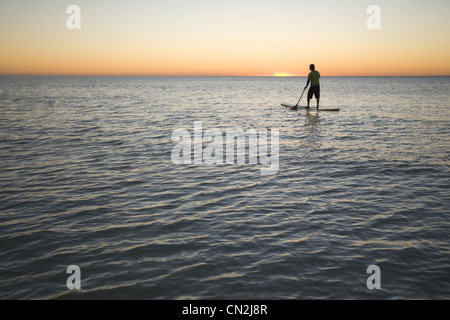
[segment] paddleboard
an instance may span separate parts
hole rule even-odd
[[[340,108],[319,108],[318,111],[340,111]],[[285,107],[292,108],[295,106],[291,104],[283,104],[285,103],[281,104],[281,106]],[[314,107],[310,107],[311,110],[318,110]],[[305,108],[306,110],[306,107],[299,106],[298,108]]]

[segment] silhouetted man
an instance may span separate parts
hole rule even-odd
[[[308,92],[307,99],[307,107],[308,109],[310,105],[310,101],[314,95],[317,101],[317,109],[319,108],[320,92],[320,85],[319,81],[320,77],[320,73],[319,72],[315,70],[315,65],[311,63],[310,68],[311,72],[309,73],[308,78],[307,85],[306,83],[305,89],[307,88],[310,83],[312,85],[311,86]]]

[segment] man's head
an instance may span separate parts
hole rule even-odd
[[[311,71],[315,70],[315,65],[314,64],[310,64],[310,69]]]

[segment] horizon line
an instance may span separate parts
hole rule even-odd
[[[306,77],[309,75],[291,75],[287,76],[265,75],[144,75],[134,74],[110,74],[112,75],[104,74],[0,74],[0,76],[19,76],[30,77],[34,76],[49,77],[243,77],[266,78],[293,78]],[[332,75],[328,76],[323,74],[321,77],[450,77],[450,74],[446,75]]]

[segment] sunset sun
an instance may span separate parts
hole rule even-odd
[[[290,77],[295,75],[287,73],[281,72],[276,72],[278,73],[274,73],[273,76],[276,77]]]

